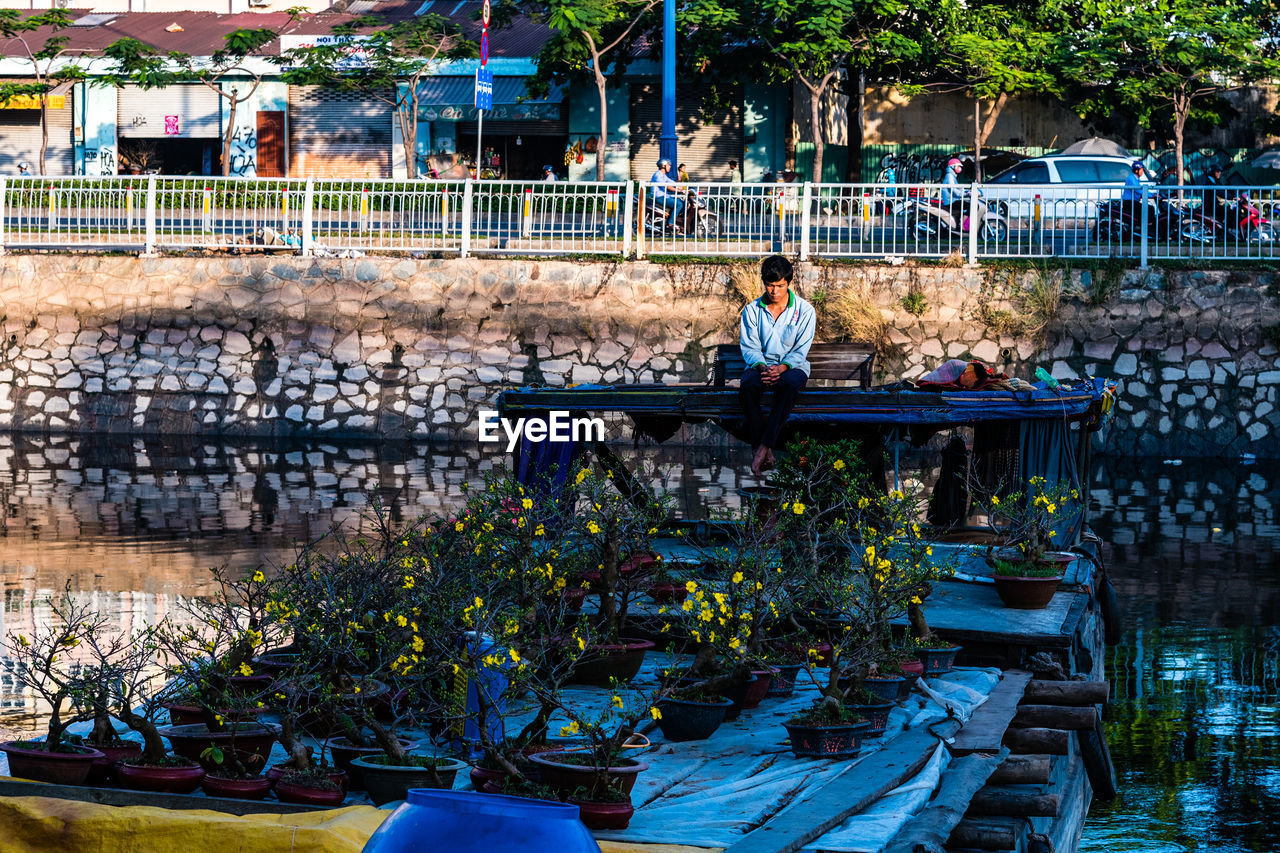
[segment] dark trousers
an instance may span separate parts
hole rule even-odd
[[[777,383],[772,386],[765,386],[758,369],[748,369],[742,376],[739,393],[740,400],[744,413],[747,434],[753,448],[764,445],[772,449],[776,448],[778,436],[795,403],[797,397],[807,383],[807,373],[792,368],[783,372]],[[773,391],[773,406],[766,420],[763,410],[763,396],[767,387]]]

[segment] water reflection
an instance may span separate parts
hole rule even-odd
[[[1280,705],[1277,685],[1280,648],[1280,581],[1276,551],[1280,525],[1280,473],[1275,466],[1244,467],[1210,462],[1161,467],[1155,460],[1106,460],[1094,472],[1095,528],[1107,542],[1113,579],[1128,610],[1128,629],[1122,644],[1110,650],[1107,663],[1114,694],[1107,714],[1109,739],[1120,782],[1120,796],[1114,803],[1092,807],[1081,851],[1141,851],[1147,853],[1280,851],[1280,829],[1269,818],[1280,812]]]

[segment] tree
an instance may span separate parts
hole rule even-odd
[[[608,73],[622,74],[636,38],[651,28],[647,16],[659,0],[547,0],[523,4],[532,18],[546,22],[555,33],[540,49],[534,83],[535,90],[546,91],[552,82],[565,82],[580,74],[583,69],[590,67],[598,93],[600,114],[600,131],[596,162],[596,180],[604,181],[608,133],[606,85]]]
[[[177,51],[161,54],[149,45],[132,38],[121,38],[107,47],[103,53],[115,62],[114,70],[103,78],[117,86],[131,84],[145,89],[159,88],[186,83],[200,83],[210,88],[221,98],[230,101],[223,139],[222,174],[228,177],[231,166],[231,142],[236,130],[235,120],[238,106],[252,96],[266,75],[266,67],[253,68],[247,61],[252,57],[267,59],[262,49],[279,36],[277,31],[266,28],[248,29],[240,28],[224,35],[225,46],[206,59]],[[243,94],[239,87],[242,81],[250,85]]]
[[[19,97],[33,97],[39,99],[40,109],[41,143],[38,165],[40,174],[46,174],[46,157],[48,145],[48,94],[60,83],[84,79],[84,73],[72,64],[55,67],[68,51],[69,37],[56,34],[72,24],[70,13],[64,9],[54,9],[24,18],[22,12],[12,9],[0,9],[0,36],[18,48],[20,57],[30,62],[33,70],[34,83],[20,83],[12,82],[0,84],[0,103]],[[47,28],[52,32],[39,47],[34,46],[38,31]]]
[[[902,85],[901,90],[963,91],[974,99],[974,140],[976,180],[982,180],[981,157],[983,148],[1010,97],[1027,92],[1060,94],[1052,62],[1059,40],[1069,21],[1060,2],[1028,2],[1024,0],[996,0],[992,2],[971,3],[953,17],[954,27],[940,34],[938,66],[944,77],[920,86]],[[985,118],[980,114],[983,101],[989,104]]]
[[[1184,135],[1188,119],[1210,116],[1206,104],[1224,93],[1273,76],[1280,68],[1273,56],[1274,47],[1267,39],[1266,23],[1275,14],[1267,0],[1156,0],[1143,4],[1123,4],[1110,0],[1093,0],[1086,4],[1084,20],[1072,37],[1064,39],[1057,62],[1079,89],[1075,107],[1082,117],[1109,112],[1117,107],[1132,109],[1141,125],[1149,128],[1162,114],[1171,115],[1179,185],[1184,181]]]
[[[919,0],[689,0],[682,13],[683,29],[710,34],[699,41],[704,49],[693,59],[700,70],[732,62],[747,78],[773,83],[800,82],[810,94],[809,122],[814,143],[813,180],[821,180],[825,144],[821,101],[846,67],[863,68],[919,57],[921,49],[916,23],[934,15],[936,6]],[[737,48],[714,50],[715,40]]]
[[[296,85],[324,85],[372,97],[391,106],[400,128],[409,178],[417,177],[417,136],[419,117],[420,84],[423,78],[432,74],[439,60],[475,56],[476,47],[449,20],[437,15],[421,15],[388,24],[376,16],[364,16],[332,29],[334,38],[284,52],[279,60],[288,67],[282,78],[287,82]]]

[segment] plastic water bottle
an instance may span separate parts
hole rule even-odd
[[[1060,387],[1060,382],[1056,379],[1042,367],[1038,367],[1035,372],[1035,377],[1045,383],[1049,389],[1058,390]]]

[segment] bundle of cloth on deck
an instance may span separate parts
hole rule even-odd
[[[637,810],[627,831],[596,833],[597,838],[651,844],[674,844],[717,848],[730,846],[754,828],[783,815],[825,784],[847,774],[856,779],[861,761],[883,748],[893,749],[894,736],[953,716],[965,722],[1000,680],[999,669],[958,668],[943,676],[920,681],[909,699],[893,710],[884,736],[866,740],[858,757],[847,760],[796,759],[791,752],[783,722],[813,704],[820,692],[802,673],[792,698],[766,698],[759,708],[744,712],[737,721],[724,723],[708,741],[666,743],[656,731],[650,749],[630,755],[648,763],[649,769],[640,774],[631,797]],[[885,797],[808,846],[805,850],[873,852],[881,849],[930,796],[948,759],[942,742],[921,772]],[[656,683],[657,666],[670,665],[670,657],[651,653],[634,685],[639,688]],[[611,695],[595,688],[570,688],[572,701],[588,707],[606,703]],[[813,673],[820,683],[825,683],[826,670]],[[633,691],[621,694],[629,702]]]

